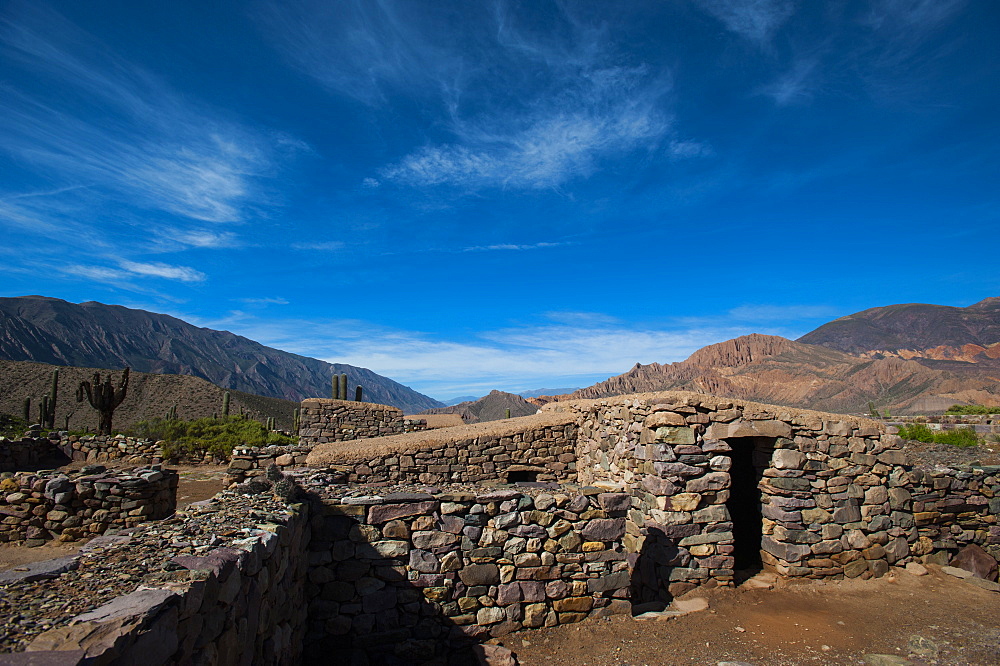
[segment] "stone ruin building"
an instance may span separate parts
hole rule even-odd
[[[942,562],[970,543],[1000,556],[1000,467],[924,467],[908,463],[900,438],[876,421],[682,392],[665,392],[549,404],[536,416],[429,431],[391,407],[330,400],[304,401],[299,446],[242,452],[232,460],[233,489],[176,513],[172,518],[94,540],[75,567],[39,580],[9,580],[0,604],[30,597],[39,584],[62,595],[79,588],[79,571],[98,577],[133,570],[136,578],[104,604],[8,641],[0,663],[17,663],[21,649],[46,653],[47,663],[132,663],[327,663],[335,654],[341,663],[427,664],[473,655],[484,640],[517,631],[602,617],[660,605],[701,586],[732,586],[762,569],[787,578],[871,578],[912,561]]]

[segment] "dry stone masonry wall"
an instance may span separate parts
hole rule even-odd
[[[873,421],[745,403],[692,394],[655,394],[551,406],[576,411],[582,418],[577,452],[581,483],[593,483],[634,495],[638,505],[627,520],[626,550],[640,555],[637,562],[641,596],[650,598],[679,593],[710,580],[731,584],[739,554],[741,530],[750,527],[748,549],[760,549],[764,564],[785,576],[879,576],[892,564],[908,559],[919,534],[901,515],[893,515],[887,490],[904,482],[899,437],[882,433]],[[733,516],[733,509],[749,503],[760,505],[762,514]],[[755,535],[750,521],[761,525]]]
[[[403,412],[397,408],[373,403],[314,398],[305,400],[300,404],[300,417],[299,444],[310,447],[323,443],[378,437],[402,433],[407,430]],[[417,429],[412,422],[410,428]]]
[[[178,474],[171,470],[161,470],[157,466],[147,469],[136,469],[129,472],[106,472],[101,469],[70,476],[55,472],[39,473],[21,472],[0,481],[0,542],[25,541],[31,547],[55,538],[65,541],[73,541],[102,534],[108,530],[131,527],[144,522],[166,518],[174,512]]]
[[[444,658],[475,641],[501,636],[524,627],[550,626],[629,611],[629,570],[621,540],[630,503],[629,495],[552,484],[556,490],[507,489],[490,491],[467,486],[424,493],[394,492],[394,488],[380,488],[378,496],[349,490],[338,496],[321,476],[310,480],[320,497],[312,523],[313,537],[309,547],[309,629],[305,653],[317,659],[337,652],[345,663],[419,663]]]
[[[309,537],[307,510],[301,505],[289,505],[269,493],[253,496],[224,492],[213,501],[200,503],[164,522],[147,524],[128,533],[91,541],[80,556],[57,567],[6,583],[0,602],[0,616],[15,615],[27,619],[0,639],[5,650],[30,650],[38,663],[71,665],[119,663],[158,666],[165,664],[298,664],[307,621],[303,594],[306,571],[305,551]],[[52,596],[61,601],[55,608],[37,608],[36,599]],[[27,661],[0,655],[0,664],[23,664]]]
[[[308,459],[310,465],[324,465],[339,473],[342,480],[354,483],[425,483],[535,481],[573,480],[576,476],[576,429],[570,419],[526,417],[519,422],[490,423],[431,431],[418,435],[386,438],[314,449]]]

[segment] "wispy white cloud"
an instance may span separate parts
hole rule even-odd
[[[377,107],[385,103],[391,94],[402,94],[432,109],[435,137],[392,162],[364,183],[369,188],[386,181],[413,187],[451,186],[466,190],[493,188],[528,189],[558,188],[573,179],[592,175],[604,159],[642,150],[654,153],[671,130],[672,118],[663,109],[672,85],[669,76],[642,63],[623,64],[622,53],[613,52],[607,30],[577,21],[567,6],[556,19],[561,30],[543,34],[531,26],[521,26],[502,6],[466,5],[454,11],[417,11],[406,3],[366,2],[319,3],[303,1],[266,4],[264,29],[295,64],[333,91]]]
[[[557,242],[540,242],[532,244],[496,244],[481,246],[473,246],[462,248],[461,252],[476,252],[499,251],[520,251],[540,249],[566,245],[569,243]]]
[[[103,266],[73,265],[68,265],[60,269],[62,272],[100,282],[118,282],[130,276],[127,272]]]
[[[233,123],[179,95],[155,77],[125,61],[58,14],[39,3],[20,2],[18,11],[0,19],[0,46],[11,61],[60,87],[60,110],[40,97],[7,87],[0,96],[0,110],[6,119],[1,134],[5,150],[49,177],[56,177],[71,185],[85,185],[119,197],[124,202],[209,222],[233,222],[245,219],[245,206],[262,198],[254,178],[270,171],[273,148],[271,139]]]
[[[675,140],[670,142],[669,147],[670,156],[676,159],[686,159],[712,156],[714,151],[708,143],[690,140]]]
[[[547,313],[539,322],[505,329],[481,331],[468,339],[448,339],[439,335],[388,328],[370,322],[331,320],[322,321],[259,319],[244,312],[233,312],[223,321],[203,322],[199,325],[225,328],[269,345],[297,353],[368,368],[439,398],[493,388],[516,390],[538,385],[586,385],[626,371],[636,363],[665,363],[681,361],[703,346],[752,332],[787,333],[777,321],[763,327],[764,311],[755,314],[748,309],[737,316],[727,315],[703,321],[671,321],[659,325],[627,322],[598,313],[568,312]]]
[[[342,241],[331,241],[302,241],[293,243],[289,246],[294,250],[311,251],[325,251],[323,252],[342,250],[346,244]]]
[[[160,262],[152,262],[146,263],[124,260],[120,260],[119,264],[122,269],[136,275],[156,277],[187,282],[198,282],[206,279],[205,274],[187,266],[175,266]]]
[[[252,305],[287,305],[290,303],[287,299],[280,297],[258,297],[256,298],[241,298],[236,300],[240,302]]]
[[[795,3],[791,0],[696,0],[698,5],[725,25],[727,29],[749,40],[762,45],[768,43],[779,29],[795,13]]]
[[[802,59],[795,62],[792,68],[780,75],[776,79],[759,90],[760,94],[770,97],[779,106],[789,106],[806,103],[811,100],[815,85],[815,77],[818,61],[813,59]]]
[[[866,18],[866,23],[871,27],[877,29],[884,28],[892,30],[903,29],[922,33],[936,29],[948,21],[967,4],[967,0],[877,0],[871,3],[870,11]]]

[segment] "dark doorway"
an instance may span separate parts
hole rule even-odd
[[[506,475],[508,484],[534,482],[536,482],[538,473],[537,471],[527,470],[515,470],[513,471],[507,471]]]
[[[725,440],[733,450],[730,454],[732,460],[730,496],[726,504],[733,523],[734,545],[734,566],[737,584],[763,570],[760,552],[762,533],[761,493],[758,486],[765,470],[769,465],[774,446],[774,439],[765,437],[748,437]]]

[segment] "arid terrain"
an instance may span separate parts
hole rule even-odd
[[[1000,663],[1000,596],[948,575],[932,564],[928,575],[918,577],[897,569],[882,579],[795,583],[779,581],[777,589],[719,589],[691,593],[709,599],[709,610],[667,620],[638,620],[625,616],[518,633],[501,642],[515,652],[521,666],[668,666],[742,663],[764,666],[811,664],[891,664],[902,663],[983,666]],[[910,662],[864,661],[871,653],[910,657]]]

